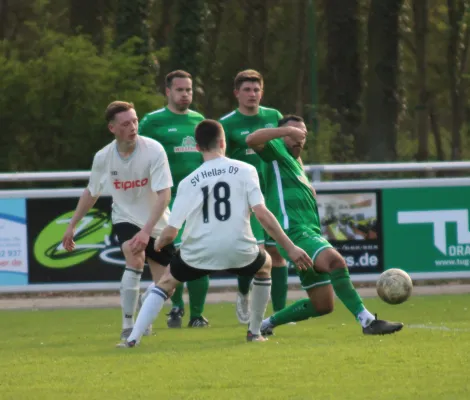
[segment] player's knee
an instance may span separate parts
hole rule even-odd
[[[130,246],[128,241],[127,241],[123,243],[122,248],[122,252],[123,252],[126,263],[126,265],[130,266],[136,269],[142,270],[144,266],[145,262],[145,252],[143,251],[137,254],[135,254],[131,251]]]
[[[282,256],[280,254],[278,250],[275,246],[266,246],[265,248],[267,252],[271,257],[273,266],[283,266],[287,263],[286,262]]]
[[[340,269],[344,269],[347,268],[345,260],[342,256],[338,254],[337,256],[331,258],[329,265],[329,270],[332,271]]]
[[[266,259],[262,267],[258,271],[255,275],[255,277],[260,278],[270,278],[271,276],[272,261],[270,256],[267,252],[266,254]]]

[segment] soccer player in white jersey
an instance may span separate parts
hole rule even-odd
[[[226,270],[241,276],[254,276],[254,283],[251,301],[251,314],[247,337],[247,341],[262,341],[266,340],[260,333],[261,323],[269,297],[271,282],[271,260],[268,254],[258,246],[250,225],[250,215],[252,210],[261,224],[279,245],[283,247],[299,268],[304,269],[312,266],[312,261],[308,255],[290,241],[271,212],[265,206],[256,169],[249,164],[225,157],[226,144],[224,130],[219,122],[212,120],[204,120],[196,126],[195,135],[197,149],[203,154],[204,164],[180,182],[168,225],[163,231],[154,248],[159,252],[172,242],[185,221],[186,225],[183,233],[181,247],[170,261],[170,267],[145,300],[130,336],[116,347],[134,347],[140,340],[146,328],[157,317],[169,295],[179,283],[194,280],[218,270]]]
[[[122,277],[120,290],[122,313],[122,326],[121,339],[127,338],[132,331],[139,293],[141,276],[146,259],[150,267],[155,283],[162,275],[174,252],[174,247],[170,242],[157,253],[154,248],[155,241],[167,224],[169,215],[170,189],[173,185],[166,153],[160,143],[152,139],[138,136],[138,119],[132,103],[116,101],[107,106],[105,115],[109,130],[116,139],[95,154],[89,184],[83,193],[63,238],[63,245],[66,250],[73,251],[75,247],[74,236],[76,226],[92,207],[102,192],[109,194],[113,197],[112,214],[113,232],[117,237],[125,258],[126,266]]]

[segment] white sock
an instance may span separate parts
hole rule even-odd
[[[262,323],[261,327],[264,328],[273,328],[274,326],[271,321],[270,318],[270,317],[267,318],[262,321]]]
[[[251,312],[249,328],[252,334],[259,335],[262,321],[266,310],[270,295],[271,285],[271,278],[260,278],[254,277],[253,282],[253,287],[251,295]]]
[[[155,283],[153,281],[148,287],[142,296],[142,305],[143,303],[144,302],[146,298],[151,292],[155,287]]]
[[[149,325],[156,319],[164,304],[168,297],[168,294],[163,290],[156,286],[148,295],[143,303],[131,334],[127,340],[129,342],[134,341],[139,342],[142,336]]]
[[[132,328],[134,324],[134,315],[136,311],[138,301],[140,281],[142,271],[137,270],[126,266],[125,270],[121,279],[120,294],[122,313],[122,328],[125,329]]]
[[[368,326],[371,322],[375,320],[375,316],[368,311],[368,310],[364,308],[364,310],[360,312],[357,316],[357,318],[361,324],[364,328]]]

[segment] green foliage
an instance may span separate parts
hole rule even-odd
[[[172,44],[170,55],[170,70],[182,69],[191,73],[194,77],[198,77],[200,73],[201,54],[202,40],[201,36],[202,32],[202,0],[178,0],[177,5],[177,13],[179,18],[174,29]]]
[[[1,160],[0,170],[52,170],[59,167],[66,170],[86,169],[90,167],[93,154],[112,139],[106,127],[103,115],[107,105],[114,100],[133,101],[140,116],[163,104],[163,98],[154,94],[150,75],[142,81],[139,70],[143,57],[135,55],[136,40],[129,41],[117,49],[107,45],[101,55],[87,37],[79,36],[69,37],[31,24],[31,29],[38,32],[36,41],[20,52],[11,43],[3,42],[0,57],[0,106],[3,110],[0,119],[2,129],[9,135],[2,135],[1,146],[9,148]]]

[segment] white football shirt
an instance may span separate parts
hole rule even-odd
[[[168,224],[178,229],[186,222],[182,237],[181,252],[181,258],[189,265],[197,269],[220,270],[245,267],[255,260],[259,252],[256,240],[251,230],[250,219],[251,208],[264,202],[264,198],[261,192],[257,171],[254,167],[246,163],[224,157],[220,157],[206,162],[180,182]]]
[[[157,191],[172,187],[173,183],[166,152],[160,143],[150,138],[138,136],[135,150],[126,160],[118,153],[116,139],[95,154],[88,189],[94,198],[102,193],[110,194],[113,198],[112,213],[112,220],[113,224],[124,222],[131,223],[141,228],[146,224],[158,196]],[[168,206],[162,217],[154,227],[151,236],[157,238],[168,223],[169,211]]]

